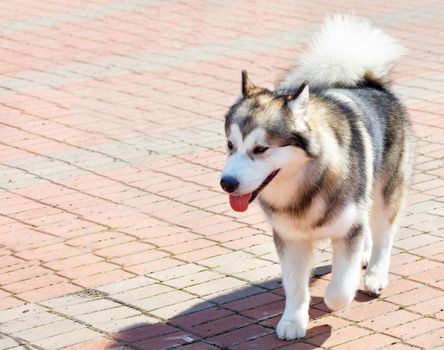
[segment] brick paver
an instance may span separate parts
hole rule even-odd
[[[444,114],[444,39],[442,32],[444,5],[440,0],[412,1],[277,1],[127,0],[25,1],[13,0],[0,3],[0,349],[49,349],[133,349],[150,350],[176,348],[188,350],[243,349],[444,349]],[[303,44],[326,14],[351,10],[370,19],[399,39],[410,50],[394,70],[394,87],[410,111],[417,140],[415,169],[406,213],[393,250],[390,285],[377,300],[359,293],[349,309],[331,314],[321,300],[329,277],[331,250],[328,243],[320,243],[316,251],[309,328],[304,341],[285,342],[276,338],[273,331],[283,310],[284,300],[278,262],[268,224],[255,204],[244,214],[233,213],[217,182],[224,159],[223,115],[239,89],[240,71],[246,68],[258,84],[272,86],[294,63]]]

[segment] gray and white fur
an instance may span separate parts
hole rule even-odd
[[[221,186],[229,193],[231,206],[238,211],[245,211],[252,200],[257,199],[273,228],[273,234],[281,265],[286,298],[285,309],[276,331],[280,339],[304,338],[308,322],[309,284],[314,243],[319,239],[331,239],[333,250],[332,276],[325,293],[325,303],[333,310],[343,309],[353,300],[360,281],[361,266],[367,266],[364,282],[365,290],[376,295],[387,285],[391,250],[411,171],[412,143],[410,122],[404,107],[390,89],[389,73],[393,63],[404,51],[396,41],[364,20],[349,15],[337,15],[327,20],[301,59],[297,68],[289,73],[275,91],[256,87],[243,71],[242,96],[230,109],[226,116],[225,130],[227,137],[228,158],[221,177]]]

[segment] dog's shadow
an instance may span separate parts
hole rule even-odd
[[[322,320],[329,312],[320,295],[328,281],[318,277],[330,272],[330,266],[325,266],[316,269],[310,284],[311,291],[310,320],[306,336],[303,340],[285,341],[279,340],[274,332],[284,308],[284,293],[280,279],[272,279],[212,298],[204,299],[187,309],[174,315],[165,322],[143,323],[138,323],[112,334],[115,343],[110,345],[109,349],[124,345],[143,350],[150,350],[178,348],[190,350],[210,350],[214,349],[235,350],[247,349],[268,350],[292,345],[289,349],[300,349],[307,350],[319,348],[330,337],[332,329],[331,324]]]

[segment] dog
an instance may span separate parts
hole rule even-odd
[[[332,310],[344,309],[353,299],[360,282],[361,268],[367,266],[364,282],[365,290],[377,296],[387,284],[392,243],[398,226],[412,167],[412,141],[411,124],[405,108],[391,90],[389,75],[394,62],[404,53],[404,49],[392,38],[365,20],[350,15],[338,14],[326,20],[300,59],[296,68],[290,71],[274,91],[254,85],[244,70],[242,74],[242,94],[225,115],[225,131],[227,138],[227,160],[221,175],[220,186],[228,193],[232,210],[244,212],[253,200],[257,199],[273,229],[273,237],[280,261],[286,298],[285,309],[276,329],[278,338],[288,340],[305,337],[309,317],[308,312],[310,300],[308,285],[311,273],[313,248],[316,240],[331,239],[333,249],[332,276],[325,293],[325,304]]]

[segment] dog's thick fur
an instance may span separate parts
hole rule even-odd
[[[221,178],[221,185],[230,195],[230,202],[235,210],[243,211],[256,196],[273,228],[275,245],[280,259],[286,296],[285,310],[277,328],[277,336],[283,340],[305,337],[308,320],[309,296],[308,287],[314,241],[330,237],[333,248],[332,276],[325,295],[325,303],[333,310],[344,308],[352,301],[359,284],[361,265],[368,265],[364,282],[367,291],[377,295],[387,285],[391,247],[404,200],[411,167],[411,129],[409,119],[403,106],[390,90],[389,72],[393,61],[404,52],[394,40],[364,20],[345,15],[338,15],[327,20],[307,51],[303,54],[298,68],[288,74],[283,83],[274,91],[256,87],[243,71],[242,96],[230,109],[226,116],[225,128],[228,141],[228,159]]]

